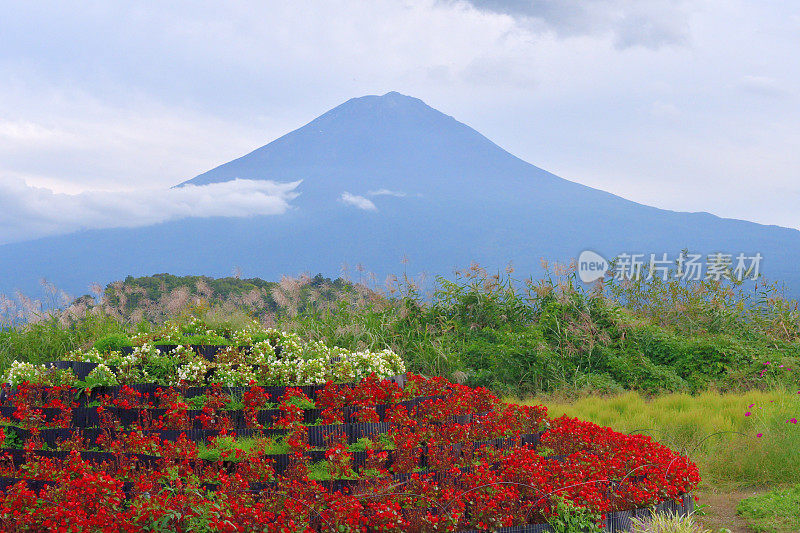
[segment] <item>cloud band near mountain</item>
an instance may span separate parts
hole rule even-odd
[[[76,194],[56,193],[49,189],[29,186],[22,180],[3,177],[0,181],[0,244],[50,235],[64,234],[79,230],[122,227],[137,227],[191,217],[243,217],[259,215],[279,215],[291,208],[290,202],[299,194],[296,190],[300,182],[280,183],[269,181],[240,179],[200,186],[189,185],[171,189],[151,189],[128,191],[88,191]]]

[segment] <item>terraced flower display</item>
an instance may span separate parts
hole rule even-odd
[[[1,390],[0,527],[5,531],[539,531],[626,530],[632,517],[660,511],[687,512],[693,507],[689,494],[699,482],[697,467],[688,459],[643,435],[627,435],[571,418],[549,419],[545,409],[503,403],[486,389],[465,387],[440,378],[393,374],[403,365],[390,351],[369,357],[340,350],[324,352],[327,361],[316,374],[292,373],[288,384],[274,384],[270,367],[302,359],[303,350],[284,349],[277,334],[265,348],[220,349],[215,356],[177,348],[158,353],[155,348],[121,351],[85,366],[82,361],[38,368],[24,381],[18,364]],[[182,361],[171,368],[185,369],[191,362],[205,361],[203,371],[171,370],[152,383],[154,360],[172,357]],[[245,385],[221,379],[220,367],[238,372],[243,365],[252,379]],[[106,384],[90,382],[102,370]],[[336,374],[336,367],[356,370]],[[370,373],[366,361],[377,361]]]

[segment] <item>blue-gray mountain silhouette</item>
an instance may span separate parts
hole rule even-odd
[[[800,294],[800,231],[717,217],[707,213],[681,213],[649,207],[557,177],[506,152],[473,129],[411,97],[394,92],[351,99],[304,126],[240,158],[224,164],[185,182],[199,185],[241,178],[301,182],[291,211],[283,215],[240,218],[188,219],[141,228],[96,230],[0,246],[0,291],[8,292],[16,288],[33,292],[42,276],[75,294],[84,293],[89,283],[155,273],[229,275],[236,265],[247,275],[269,279],[305,271],[336,277],[344,263],[351,265],[351,276],[359,278],[352,265],[360,263],[382,280],[386,274],[402,272],[401,257],[408,256],[410,273],[444,274],[475,261],[491,269],[501,269],[511,260],[518,276],[538,275],[541,258],[566,261],[588,248],[610,258],[622,252],[667,253],[674,257],[685,247],[697,252],[762,253],[764,274],[771,279],[784,280],[794,294]],[[341,200],[343,192],[370,200],[376,209],[362,209]]]

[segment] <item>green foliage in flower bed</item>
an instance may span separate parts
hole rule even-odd
[[[579,531],[586,533],[599,533],[602,529],[597,525],[601,517],[596,513],[592,513],[588,508],[576,506],[570,502],[562,499],[557,501],[556,506],[557,514],[548,521],[555,533],[570,533]]]
[[[245,453],[255,449],[267,454],[285,454],[291,452],[291,448],[282,438],[272,439],[266,439],[268,442],[264,443],[265,439],[225,437],[219,437],[214,440],[213,446],[202,442],[198,447],[198,458],[210,461],[228,460],[235,461],[244,460],[236,455],[236,450],[240,450]]]

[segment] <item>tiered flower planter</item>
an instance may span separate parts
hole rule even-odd
[[[5,385],[0,410],[4,447],[0,453],[0,530],[47,530],[66,523],[79,530],[139,531],[170,515],[169,529],[189,531],[197,522],[219,531],[484,531],[523,532],[550,531],[564,502],[595,512],[596,525],[611,531],[630,531],[633,519],[657,512],[690,513],[694,506],[689,494],[700,480],[695,464],[646,436],[626,435],[574,419],[547,419],[545,408],[505,405],[487,391],[414,375],[391,380],[365,379],[358,383],[297,387],[167,387],[145,384],[80,391],[23,384],[14,390]],[[189,408],[189,399],[206,396],[204,408]],[[245,408],[226,410],[222,404],[234,399]],[[218,459],[202,455],[197,446],[219,453]]]

